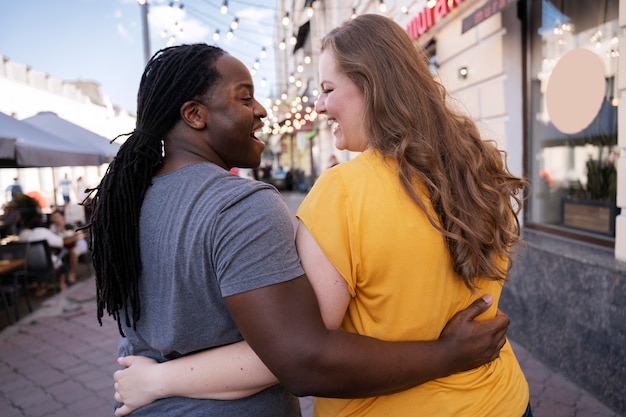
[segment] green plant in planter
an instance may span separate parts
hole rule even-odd
[[[586,161],[587,175],[587,180],[586,193],[589,198],[594,200],[611,201],[615,202],[616,198],[617,172],[615,165],[611,160],[590,159]]]

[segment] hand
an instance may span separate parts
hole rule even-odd
[[[151,389],[150,382],[159,381],[158,372],[159,366],[155,360],[141,356],[128,356],[118,358],[118,363],[126,368],[115,372],[114,375],[115,400],[124,404],[120,408],[116,409],[115,414],[118,417],[124,416],[141,407],[151,403],[157,399],[163,397]]]
[[[506,332],[511,320],[504,313],[498,310],[494,318],[486,321],[478,321],[474,319],[488,309],[493,304],[493,299],[490,295],[486,295],[473,302],[470,306],[456,314],[447,324],[441,334],[439,340],[444,342],[451,356],[456,358],[454,373],[472,369],[489,362],[497,358],[506,341]]]

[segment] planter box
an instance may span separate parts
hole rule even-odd
[[[617,214],[617,207],[615,202],[592,200],[586,200],[570,198],[562,198],[561,203],[561,225],[581,230],[615,236],[615,221]]]

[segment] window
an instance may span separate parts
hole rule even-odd
[[[530,2],[528,66],[529,122],[528,175],[534,187],[527,207],[527,226],[540,227],[579,238],[601,242],[607,246],[614,246],[616,206],[615,200],[617,176],[615,164],[617,159],[617,108],[620,103],[615,79],[618,73],[618,18],[619,0],[539,0]]]

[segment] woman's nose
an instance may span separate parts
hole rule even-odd
[[[317,101],[315,105],[315,109],[316,113],[321,114],[323,114],[325,111],[325,101],[321,96]]]

